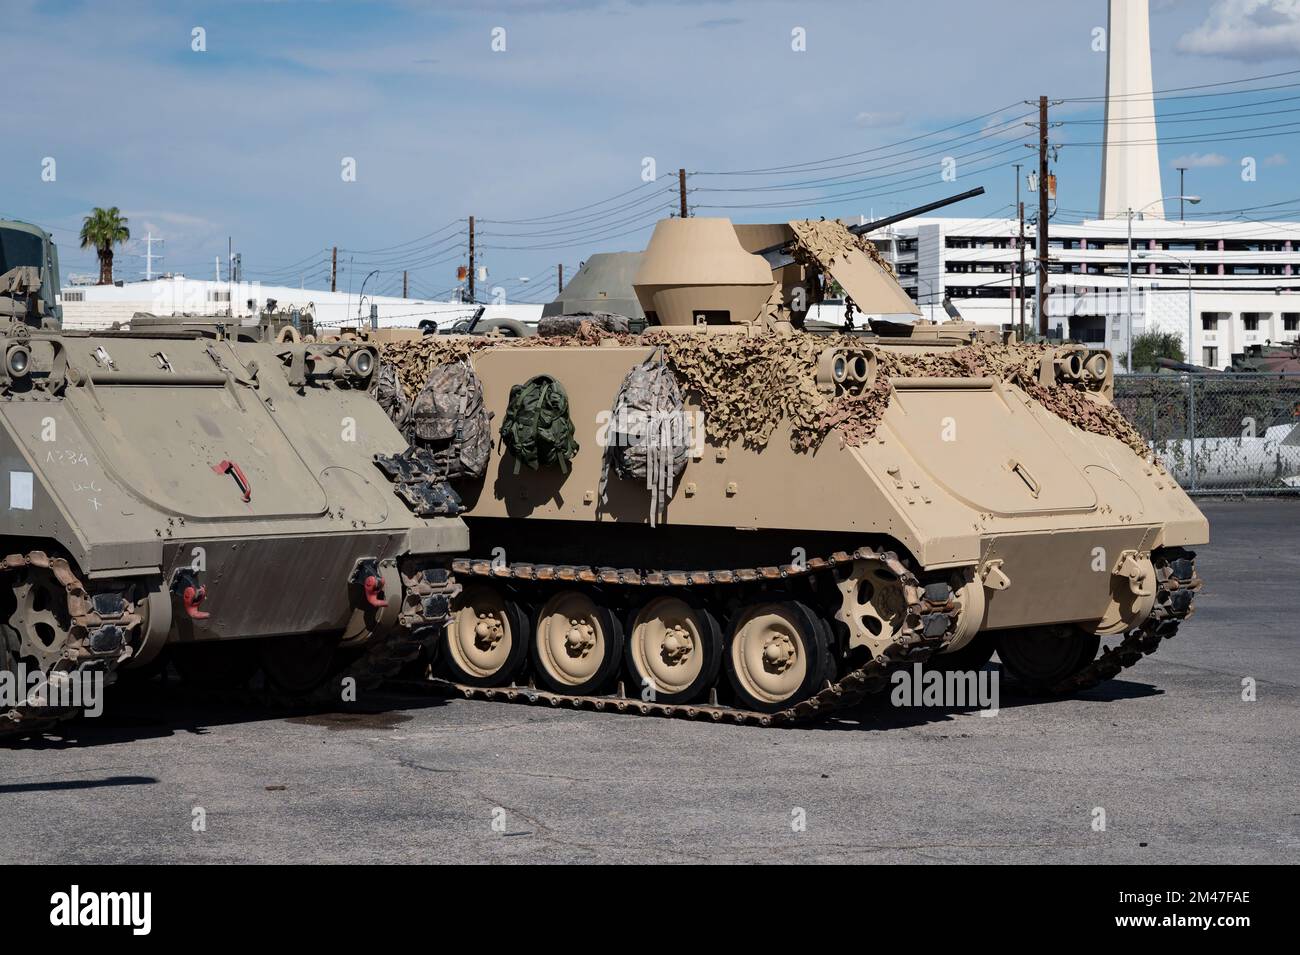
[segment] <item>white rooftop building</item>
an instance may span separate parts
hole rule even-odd
[[[61,294],[65,328],[94,329],[127,322],[139,311],[167,317],[176,314],[213,315],[228,314],[236,318],[254,319],[270,300],[281,310],[311,308],[316,326],[366,325],[370,322],[371,306],[375,306],[378,327],[418,327],[422,321],[432,321],[443,327],[471,317],[479,306],[465,303],[366,295],[363,300],[355,293],[197,279],[177,276],[130,283],[64,287]],[[508,318],[535,323],[541,315],[541,304],[487,304],[484,319]]]
[[[1051,333],[1121,353],[1128,351],[1128,314],[1132,314],[1134,336],[1150,330],[1178,334],[1191,361],[1212,367],[1224,368],[1245,345],[1300,339],[1300,222],[1185,222],[1143,218],[1133,222],[1133,289],[1131,310],[1128,297],[1127,217],[1051,226],[1049,233],[1049,292],[1046,323]],[[1021,253],[1017,247],[1018,221],[1010,219],[919,218],[906,221],[870,236],[899,272],[900,281],[927,313],[942,314],[943,299],[949,298],[966,319],[1006,325],[1020,322]],[[1035,275],[1023,275],[1026,324],[1037,328]],[[1032,269],[1034,234],[1027,226],[1025,259]]]

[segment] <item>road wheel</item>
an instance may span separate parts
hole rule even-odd
[[[1002,631],[996,637],[997,652],[1004,668],[1025,691],[1035,694],[1048,694],[1058,684],[1081,670],[1095,659],[1100,645],[1100,637],[1095,634],[1087,634],[1071,626],[1044,626]]]
[[[454,601],[451,616],[446,627],[439,660],[443,672],[452,682],[481,687],[506,686],[519,675],[527,657],[530,630],[527,616],[515,602],[505,597],[498,589],[486,584],[469,584]]]
[[[656,596],[640,608],[632,617],[628,631],[626,654],[627,669],[632,681],[631,694],[647,697],[647,689],[654,691],[651,701],[668,704],[691,703],[703,697],[716,679],[722,659],[722,635],[716,619],[706,608],[695,606],[678,596]]]
[[[324,685],[331,676],[342,669],[342,665],[347,657],[355,655],[356,651],[340,651],[338,636],[307,633],[268,638],[261,641],[260,656],[262,667],[268,681],[273,687],[289,697],[305,697]]]
[[[537,616],[531,655],[536,675],[546,688],[557,693],[580,695],[596,694],[606,687],[617,671],[623,652],[622,628],[614,615],[590,596],[578,590],[565,590],[549,598],[542,606]]]
[[[811,609],[801,602],[787,601],[760,604],[741,609],[732,624],[729,650],[726,655],[727,674],[741,706],[761,712],[776,712],[804,700],[819,690],[828,672],[826,660],[829,654],[826,632]]]

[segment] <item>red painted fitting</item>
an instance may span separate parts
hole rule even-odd
[[[368,575],[363,582],[363,587],[366,599],[369,605],[376,608],[388,607],[387,602],[384,598],[382,580],[374,575]]]
[[[203,585],[199,587],[189,586],[183,591],[182,600],[185,611],[190,618],[200,620],[209,618],[211,614],[198,608],[206,597],[206,589]]]

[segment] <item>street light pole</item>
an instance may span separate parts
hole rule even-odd
[[[1132,239],[1132,225],[1134,212],[1131,206],[1127,212],[1127,237],[1126,248],[1127,256],[1126,281],[1127,285],[1125,314],[1126,320],[1126,373],[1132,373],[1133,326],[1132,319],[1132,292],[1133,270]]]
[[[1133,330],[1132,287],[1133,272],[1132,227],[1134,215],[1141,214],[1154,205],[1175,199],[1196,205],[1202,200],[1199,196],[1187,196],[1181,194],[1177,196],[1165,197],[1152,201],[1136,211],[1130,206],[1127,211],[1127,266],[1126,339],[1127,343],[1125,364],[1127,373],[1132,373]],[[1189,351],[1191,346],[1189,338]]]
[[[372,271],[364,278],[359,297],[358,311],[357,315],[358,321],[361,317],[361,312],[363,305],[365,288],[370,278],[378,274],[380,270],[377,269]]]

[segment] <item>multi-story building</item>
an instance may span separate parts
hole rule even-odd
[[[1129,285],[1128,221],[1128,217],[1049,226],[1048,332],[1122,353],[1128,348],[1130,314],[1133,336],[1150,330],[1177,334],[1191,360],[1212,367],[1225,367],[1246,344],[1300,340],[1300,222],[1133,220],[1131,307]],[[1022,293],[1027,325],[1037,329],[1034,229],[1026,226],[1025,272],[1020,272],[1019,223],[1009,219],[917,218],[869,236],[898,270],[900,281],[925,311],[941,314],[945,297],[967,318],[1006,325],[1019,323]]]

